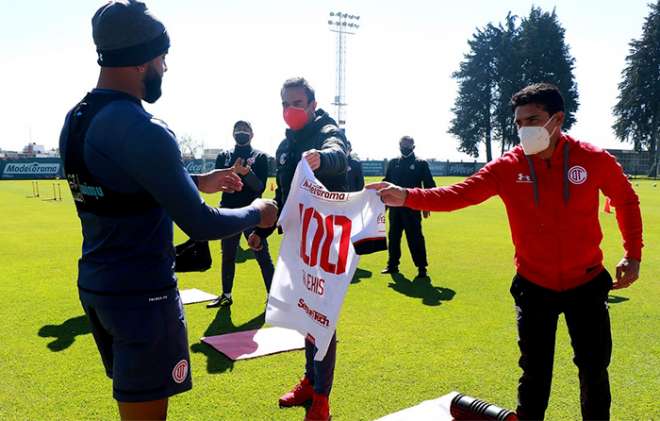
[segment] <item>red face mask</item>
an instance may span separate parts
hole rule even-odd
[[[286,107],[283,112],[283,118],[286,123],[292,130],[296,131],[301,129],[307,124],[308,120],[308,116],[304,108],[290,107]]]

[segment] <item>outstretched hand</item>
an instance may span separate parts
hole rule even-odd
[[[370,183],[365,186],[365,189],[376,190],[382,201],[385,205],[392,207],[400,207],[404,205],[407,195],[407,189],[400,187],[388,182],[373,182],[375,183]]]
[[[239,176],[234,172],[232,168],[215,170],[198,176],[198,190],[204,193],[212,194],[219,192],[226,192],[231,193],[242,190],[243,184]]]

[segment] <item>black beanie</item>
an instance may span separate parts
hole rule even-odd
[[[250,122],[245,120],[240,120],[236,121],[233,127],[234,130],[236,130],[236,128],[242,125],[248,127],[252,132],[252,127]]]
[[[120,67],[141,65],[167,52],[170,46],[170,42],[167,32],[163,23],[153,16],[144,3],[134,0],[114,0],[99,8],[92,19],[93,38],[98,56],[97,63],[103,67]]]

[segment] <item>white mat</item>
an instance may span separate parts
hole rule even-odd
[[[262,329],[236,332],[222,335],[201,338],[202,342],[206,343],[232,360],[240,360],[247,359],[304,348],[305,344],[303,335],[294,330],[278,327],[271,327]]]
[[[420,421],[452,421],[453,419],[450,413],[450,407],[452,399],[459,393],[453,390],[453,392],[433,400],[428,400],[410,408],[405,409],[378,419],[377,421],[407,421],[411,420]]]
[[[192,288],[194,289],[187,289],[179,291],[181,299],[183,304],[187,304],[203,302],[214,300],[217,296],[198,289]]]

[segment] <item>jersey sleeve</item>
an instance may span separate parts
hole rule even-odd
[[[362,208],[361,213],[358,218],[354,221],[353,230],[352,241],[356,254],[361,255],[374,253],[380,251],[387,250],[385,222],[385,207],[375,191],[373,190],[365,190],[359,193],[366,196],[366,203]],[[355,226],[358,222],[362,226]]]

